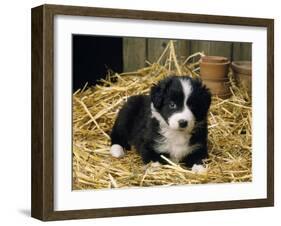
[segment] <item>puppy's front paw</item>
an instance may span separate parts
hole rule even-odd
[[[207,172],[207,168],[206,168],[202,165],[194,164],[192,167],[192,172],[200,174],[206,174]]]
[[[156,168],[161,166],[161,163],[157,162],[152,162],[151,165],[151,167]]]
[[[151,162],[143,166],[143,170],[145,171],[149,169],[149,171],[153,172],[154,171],[158,169],[161,165],[161,163],[157,162]]]
[[[122,146],[118,145],[119,144],[116,144],[112,145],[110,149],[110,153],[113,157],[120,158],[124,156],[125,154],[123,149]]]

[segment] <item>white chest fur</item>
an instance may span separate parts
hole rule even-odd
[[[195,145],[190,146],[189,143],[190,137],[191,139],[191,134],[186,132],[174,130],[173,130],[166,127],[160,129],[160,134],[163,136],[157,140],[156,139],[156,143],[155,148],[158,153],[165,153],[169,154],[172,161],[177,162],[181,161],[182,159],[193,151],[195,147]]]

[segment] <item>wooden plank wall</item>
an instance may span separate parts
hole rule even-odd
[[[223,42],[211,41],[189,40],[176,40],[175,45],[177,55],[180,59],[184,60],[185,58],[193,53],[201,51],[208,55],[215,55],[224,56],[231,60],[251,60],[252,51],[251,50],[251,43],[245,43]],[[125,72],[132,71],[145,67],[146,61],[153,62],[157,61],[157,60],[168,44],[169,40],[165,39],[143,38],[123,38],[123,66]]]

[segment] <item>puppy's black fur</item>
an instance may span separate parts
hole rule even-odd
[[[191,167],[195,164],[202,164],[202,160],[208,156],[207,141],[208,130],[207,129],[207,115],[211,100],[211,95],[208,89],[202,83],[200,79],[193,79],[187,76],[170,76],[151,88],[150,95],[143,95],[131,96],[119,112],[111,133],[111,143],[120,145],[125,149],[129,150],[131,146],[134,146],[140,154],[145,164],[151,161],[156,162],[167,163],[159,155],[164,155],[169,158],[169,153],[161,153],[161,150],[157,150],[157,142],[163,138],[161,131],[163,124],[155,117],[153,117],[152,110],[158,113],[168,125],[169,123],[169,118],[175,114],[182,111],[186,106],[193,113],[195,120],[194,128],[189,132],[191,136],[187,144],[190,146],[195,145],[196,148],[190,153],[180,159],[180,162],[184,162],[187,167]],[[191,91],[185,103],[183,88],[180,81],[188,81],[191,87]]]

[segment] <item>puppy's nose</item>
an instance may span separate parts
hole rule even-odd
[[[181,128],[186,128],[188,124],[189,123],[185,120],[182,119],[178,121],[180,129]]]

